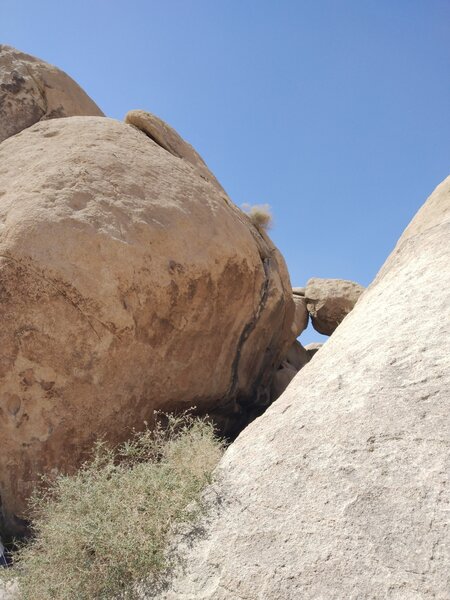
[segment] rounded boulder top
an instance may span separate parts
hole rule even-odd
[[[102,111],[74,80],[58,68],[39,59],[8,46],[0,44],[0,142],[14,135],[40,121],[62,117],[75,116],[104,116]]]

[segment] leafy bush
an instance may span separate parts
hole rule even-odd
[[[135,597],[136,583],[153,578],[171,565],[165,551],[173,524],[195,520],[202,508],[199,499],[201,491],[211,480],[212,472],[222,453],[222,443],[215,437],[212,426],[203,419],[184,416],[169,417],[167,427],[157,426],[155,430],[133,435],[133,439],[113,451],[102,443],[97,445],[93,459],[88,462],[73,476],[60,476],[32,500],[34,538],[18,551],[11,574],[17,577],[23,600],[85,600]]]
[[[249,217],[253,224],[259,229],[267,230],[271,228],[272,224],[272,216],[270,207],[268,204],[264,204],[260,205],[257,204],[253,205],[245,204],[241,207],[246,213]]]

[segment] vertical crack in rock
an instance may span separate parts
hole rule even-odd
[[[228,398],[234,398],[238,387],[238,371],[243,347],[250,334],[255,328],[257,323],[266,304],[268,295],[270,279],[270,258],[264,258],[261,256],[262,265],[264,270],[265,277],[261,288],[258,308],[252,319],[246,324],[240,336],[236,353],[232,366],[231,375],[231,380],[229,390],[226,396]]]

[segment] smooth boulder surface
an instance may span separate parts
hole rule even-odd
[[[99,108],[73,79],[56,67],[32,56],[5,45],[0,45],[0,142],[9,137],[16,134],[39,121],[55,118],[73,116],[104,116]]]
[[[259,232],[213,180],[207,181],[193,164],[171,154],[146,135],[127,124],[100,117],[72,117],[41,122],[0,144],[0,433],[0,490],[3,524],[10,532],[20,527],[28,497],[40,474],[72,470],[81,462],[97,437],[104,435],[114,443],[129,437],[131,429],[152,421],[154,410],[172,411],[196,406],[198,411],[233,419],[245,405],[267,396],[272,377],[293,341],[291,330],[294,309],[289,278],[283,259],[268,237]]]
[[[309,315],[307,310],[305,298],[298,295],[293,294],[293,297],[295,308],[294,320],[292,326],[292,330],[295,337],[297,337],[307,328],[309,319]]]
[[[157,116],[142,110],[130,110],[125,117],[125,122],[135,127],[152,139],[159,145],[175,156],[181,158],[190,163],[194,166],[205,180],[210,181],[220,187],[220,185],[201,157],[191,145],[187,142],[171,127]]]
[[[347,315],[351,312],[363,291],[364,287],[354,282],[345,280],[335,279],[312,278],[308,280],[305,292],[305,298],[308,312],[309,312],[314,329],[324,335],[331,335]]]
[[[448,600],[450,587],[449,483],[450,463],[450,314],[450,177],[437,188],[410,225],[375,280],[333,336],[291,382],[286,392],[229,447],[217,471],[218,482],[206,493],[211,507],[203,536],[180,538],[177,548],[187,562],[160,598],[175,600],[250,600],[271,599],[296,600]]]

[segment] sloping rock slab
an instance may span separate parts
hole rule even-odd
[[[186,568],[160,598],[175,600],[269,600],[448,600],[450,587],[449,483],[450,321],[450,177],[434,191],[396,246],[379,275],[335,334],[293,380],[285,393],[230,446],[218,470],[218,483],[208,493],[212,505],[211,522],[205,522],[206,534],[186,550]]]

